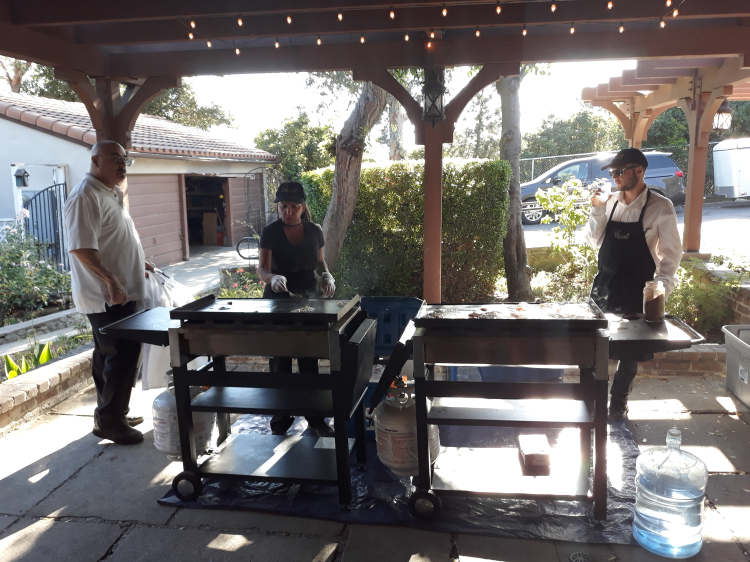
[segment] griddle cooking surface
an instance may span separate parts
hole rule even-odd
[[[521,330],[548,330],[569,329],[573,330],[607,328],[608,321],[592,301],[570,303],[507,303],[444,305],[426,305],[422,307],[414,321],[417,327],[445,329]]]
[[[310,322],[327,322],[334,323],[341,319],[359,300],[358,296],[350,300],[306,299],[217,299],[212,302],[207,302],[204,306],[194,307],[194,303],[172,310],[170,318],[182,320],[204,320],[208,321],[223,320],[295,321]]]

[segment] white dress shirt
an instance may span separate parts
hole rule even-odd
[[[68,251],[80,249],[96,249],[101,259],[124,287],[128,301],[142,301],[144,297],[145,277],[145,254],[133,221],[124,205],[122,192],[117,186],[111,190],[90,174],[86,174],[84,180],[73,188],[65,204],[65,231]],[[107,284],[86,268],[71,251],[70,258],[73,300],[79,312],[86,314],[105,312],[105,304],[111,305]]]
[[[678,231],[676,214],[672,202],[661,195],[651,192],[643,219],[643,225],[646,241],[656,266],[655,279],[663,282],[667,297],[674,288],[677,282],[676,273],[683,255],[681,239]],[[637,222],[647,198],[647,190],[645,190],[629,205],[624,202],[622,191],[612,195],[604,206],[592,206],[588,222],[584,230],[584,240],[594,248],[599,248],[603,242],[607,225],[612,209],[617,201],[617,207],[612,217],[613,221],[629,223]]]

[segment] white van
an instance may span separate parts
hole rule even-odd
[[[720,142],[714,146],[713,152],[714,164],[714,191],[716,195],[723,195],[729,198],[750,196],[750,137],[740,139],[731,139]]]

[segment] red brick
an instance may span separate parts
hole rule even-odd
[[[699,376],[703,374],[703,373],[695,371],[683,370],[659,370],[658,372],[660,376]]]
[[[725,372],[726,368],[726,363],[721,361],[699,361],[701,362],[694,363],[692,368],[696,371],[699,370],[709,372]]]
[[[690,361],[697,361],[701,358],[701,353],[697,349],[691,348],[682,350],[682,359]]]
[[[28,397],[27,393],[21,390],[15,388],[11,388],[9,383],[6,383],[4,386],[8,388],[0,388],[0,396],[6,396],[12,398],[14,402],[14,406],[22,403],[26,401]]]
[[[645,361],[639,363],[639,367],[643,369],[655,369],[659,366],[657,361]]]
[[[660,372],[663,370],[674,370],[685,371],[690,370],[691,366],[691,361],[681,361],[659,360],[657,367]]]
[[[9,396],[0,395],[0,413],[5,413],[9,411],[13,408],[14,402],[13,398]]]
[[[35,398],[38,392],[38,388],[37,385],[32,383],[15,382],[10,384],[14,389],[22,391],[26,393],[28,399]]]

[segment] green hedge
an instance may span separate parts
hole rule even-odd
[[[423,272],[423,164],[411,162],[398,162],[385,167],[363,166],[358,197],[352,222],[349,226],[339,264],[333,273],[337,280],[337,294],[342,296],[361,295],[422,296]],[[502,245],[508,218],[508,186],[511,172],[508,163],[503,161],[462,161],[445,163],[443,171],[443,239],[442,262],[442,301],[446,303],[481,302],[491,298],[498,278],[503,272]],[[331,168],[304,173],[302,179],[308,195],[308,202],[314,221],[322,224],[331,194],[333,177]]]

